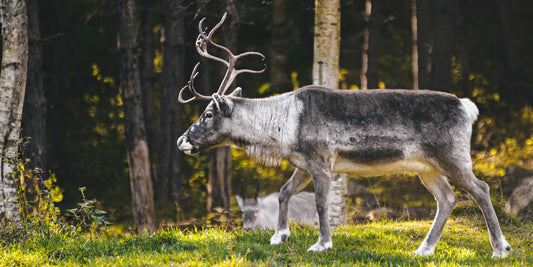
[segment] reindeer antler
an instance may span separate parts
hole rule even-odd
[[[226,18],[227,14],[225,12],[221,19],[211,30],[207,35],[202,25],[206,18],[201,19],[198,26],[199,30],[199,34],[196,40],[195,45],[196,49],[200,56],[214,60],[223,63],[227,68],[225,75],[217,91],[217,94],[222,95],[227,91],[236,77],[242,73],[263,73],[266,69],[266,64],[262,70],[244,69],[235,69],[237,60],[243,57],[251,55],[260,56],[264,62],[265,56],[258,52],[247,52],[236,55],[233,54],[228,48],[214,42],[213,42],[212,37],[216,30],[222,25]],[[189,83],[181,89],[178,98],[181,103],[187,103],[196,99],[210,100],[212,97],[205,96],[198,93],[194,88],[193,82],[198,73],[197,70],[199,63],[194,67]],[[228,60],[211,55],[207,50],[207,45],[208,43],[213,45],[214,47],[224,50],[228,55]],[[182,97],[183,92],[187,87],[194,96],[192,98],[185,100]]]
[[[194,87],[194,80],[199,73],[198,73],[197,69],[200,64],[200,62],[198,62],[193,69],[190,78],[188,82],[180,91],[178,95],[178,101],[185,104],[197,99],[204,100],[210,100],[213,98],[210,96],[205,96],[197,92]],[[194,96],[188,99],[183,99],[182,95],[184,90],[187,88],[189,88],[189,90],[193,95]]]

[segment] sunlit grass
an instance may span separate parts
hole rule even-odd
[[[490,258],[492,253],[485,225],[479,217],[465,218],[461,216],[450,220],[444,230],[443,235],[432,257],[416,257],[412,254],[424,237],[431,225],[431,221],[420,221],[398,222],[384,221],[364,225],[346,226],[333,229],[334,249],[323,253],[306,253],[307,248],[315,242],[318,237],[318,228],[293,225],[291,236],[288,242],[276,247],[270,247],[269,240],[274,231],[261,231],[245,232],[240,230],[233,232],[227,232],[221,229],[183,231],[176,229],[169,229],[152,235],[146,234],[135,235],[130,233],[105,235],[91,239],[80,235],[66,236],[59,235],[46,237],[40,236],[30,236],[21,242],[5,245],[0,252],[0,266],[44,266],[48,265],[77,266],[236,266],[308,265],[339,266],[345,265],[358,266],[376,266],[391,265],[414,266],[533,266],[533,224],[516,226],[510,225],[503,226],[503,231],[514,250],[508,258],[502,260]]]

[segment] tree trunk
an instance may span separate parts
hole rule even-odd
[[[52,103],[50,112],[52,113],[51,127],[51,148],[52,158],[54,165],[54,170],[59,177],[65,176],[67,172],[69,158],[65,146],[67,125],[66,124],[66,93],[67,71],[68,64],[67,59],[66,40],[67,2],[64,0],[57,0],[56,17],[56,26],[57,36],[54,41],[54,79],[53,91],[51,101]]]
[[[132,196],[134,221],[140,231],[145,229],[151,232],[155,231],[156,226],[152,184],[150,172],[149,152],[148,150],[141,99],[141,93],[137,51],[137,38],[135,0],[118,0],[119,21],[118,46],[120,58],[120,82],[123,102],[125,125],[125,133],[128,152],[128,158]]]
[[[314,49],[313,72],[313,84],[323,86],[334,89],[338,87],[339,60],[340,40],[340,0],[317,0],[315,8],[315,30]],[[331,226],[343,225],[346,224],[347,216],[347,203],[346,199],[347,185],[347,179],[346,174],[332,174],[329,196],[329,208],[328,212]]]
[[[17,200],[17,188],[14,179],[13,173],[15,166],[12,159],[16,156],[18,148],[17,142],[19,138],[26,84],[27,74],[28,42],[28,37],[27,12],[24,0],[14,1],[1,0],[1,17],[0,21],[2,26],[2,60],[0,80],[0,146],[2,158],[0,172],[0,225],[4,225],[8,219],[16,223],[20,223],[20,218]]]
[[[38,4],[38,0],[28,0],[28,20],[29,24],[28,31],[29,42],[28,44],[30,57],[28,57],[28,70],[26,86],[26,93],[23,114],[23,136],[30,138],[30,143],[24,154],[26,158],[30,159],[28,167],[32,169],[37,168],[42,170],[46,170],[46,158],[47,154],[46,141],[46,101],[43,88],[43,84],[41,68],[42,67],[41,46],[41,39],[39,29]]]
[[[213,214],[219,213],[221,210],[227,216],[231,216],[230,207],[231,209],[231,196],[232,192],[231,187],[231,147],[226,146],[211,150],[210,157],[208,179],[208,192],[207,207],[208,213]],[[214,221],[208,222],[213,223]]]
[[[164,31],[162,40],[163,54],[163,63],[161,77],[161,111],[159,147],[159,153],[157,196],[158,204],[171,204],[176,203],[179,205],[183,204],[182,193],[182,179],[181,175],[182,153],[177,150],[176,139],[181,135],[182,122],[181,118],[183,110],[182,105],[178,103],[177,98],[179,87],[186,83],[184,76],[185,72],[184,67],[184,46],[185,44],[183,14],[182,1],[166,0],[164,6]]]
[[[231,206],[231,196],[232,192],[231,187],[231,168],[232,164],[231,157],[231,146],[217,147],[211,151],[211,155],[209,167],[208,182],[208,190],[207,209],[208,213],[217,213],[217,208],[222,208],[225,216],[231,221],[231,214],[230,210]],[[239,16],[233,0],[224,0],[224,10],[228,13],[228,23],[224,25],[224,33],[223,39],[226,47],[232,51],[237,51],[238,41],[238,32]],[[228,91],[229,92],[235,88],[233,84]]]
[[[378,77],[377,72],[379,55],[377,51],[380,38],[380,29],[383,24],[383,16],[379,9],[382,4],[379,0],[377,1],[365,0],[365,21],[363,51],[362,58],[361,81],[361,89],[374,89],[378,88]]]
[[[279,93],[284,92],[292,88],[290,77],[290,74],[287,69],[287,30],[286,7],[286,0],[274,0],[274,9],[272,21],[272,41],[271,64],[270,68],[271,76],[271,93]]]
[[[368,81],[367,77],[368,67],[368,54],[370,35],[370,18],[371,14],[372,4],[371,0],[365,0],[365,6],[364,21],[365,23],[363,33],[362,59],[361,76],[360,74],[361,86],[361,90],[368,90]]]
[[[429,89],[431,86],[431,54],[433,43],[432,26],[433,24],[431,8],[431,0],[417,0],[416,3],[417,30],[418,52],[418,83],[420,89]]]
[[[46,129],[46,101],[43,88],[42,72],[41,39],[39,29],[38,4],[38,0],[29,0],[27,5],[28,23],[28,43],[29,55],[28,59],[26,89],[24,103],[22,125],[22,135],[30,140],[29,144],[23,147],[22,156],[24,161],[28,160],[25,165],[26,170],[40,170],[42,175],[46,172],[47,152]],[[35,186],[39,186],[39,183],[26,182],[24,190],[27,200],[31,201],[37,198],[37,191]],[[36,175],[35,179],[41,177]]]
[[[412,76],[413,80],[412,85],[412,89],[417,90],[419,89],[418,64],[418,44],[417,21],[417,0],[411,0],[411,25],[412,47]]]
[[[505,57],[504,95],[502,96],[507,99],[515,105],[520,105],[527,101],[527,97],[526,90],[528,90],[526,85],[525,79],[519,59],[517,55],[516,41],[512,19],[511,8],[512,2],[505,0],[496,0],[497,11],[499,16],[501,33],[503,38],[502,37],[503,50]]]
[[[431,55],[431,82],[430,89],[440,91],[450,92],[451,87],[452,49],[454,44],[453,37],[453,26],[454,24],[453,15],[455,11],[454,6],[454,0],[432,0],[433,14],[435,21],[433,29],[434,29],[434,34],[433,47]]]
[[[370,18],[368,48],[367,52],[368,54],[368,68],[366,72],[368,89],[374,89],[378,88],[378,64],[379,60],[378,59],[381,55],[378,50],[379,50],[379,43],[381,39],[381,30],[384,24],[384,20],[382,8],[383,2],[382,0],[373,0],[371,6],[370,14]]]
[[[152,0],[141,0],[140,25],[140,39],[141,55],[139,63],[142,94],[142,101],[147,137],[148,145],[152,160],[156,153],[154,153],[156,150],[157,118],[155,112],[155,98],[154,94],[155,90],[154,83],[155,83],[154,50],[154,35],[153,31],[154,25],[153,21]]]

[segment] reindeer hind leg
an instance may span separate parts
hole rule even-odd
[[[481,210],[485,219],[487,226],[491,245],[493,249],[493,258],[504,258],[511,251],[511,247],[505,238],[502,232],[493,206],[490,198],[489,187],[485,182],[477,178],[473,173],[470,166],[470,168],[465,168],[455,177],[454,182],[474,198]]]
[[[420,173],[419,177],[424,186],[432,193],[437,203],[437,211],[431,227],[428,233],[417,250],[415,251],[415,255],[424,256],[429,256],[433,254],[434,249],[440,238],[444,227],[453,209],[457,202],[457,198],[450,186],[446,178],[435,171],[436,172]]]
[[[486,183],[475,176],[472,170],[472,163],[469,151],[464,148],[470,145],[466,144],[461,146],[454,146],[449,150],[449,154],[445,154],[439,158],[438,169],[450,179],[455,184],[472,196],[479,206],[482,212],[486,222],[489,234],[489,238],[493,249],[493,257],[498,258],[504,258],[511,251],[511,247],[503,235],[493,206],[490,198],[489,187]]]

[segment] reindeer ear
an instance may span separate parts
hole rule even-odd
[[[225,116],[229,116],[231,113],[233,109],[233,104],[231,100],[223,96],[221,96],[216,93],[214,94],[213,95],[213,99],[218,110]]]
[[[244,207],[243,202],[244,200],[240,197],[242,196],[237,195],[236,197],[237,203],[241,210],[243,210]]]
[[[242,88],[240,87],[238,87],[230,94],[231,96],[242,97]]]

